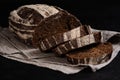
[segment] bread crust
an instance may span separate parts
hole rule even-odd
[[[61,44],[66,43],[66,42],[79,37],[83,37],[84,36],[92,33],[91,28],[89,25],[83,25],[78,27],[63,33],[58,33],[60,34],[53,35],[44,39],[41,41],[39,41],[39,46],[42,51],[45,51],[55,48],[55,47],[60,45]]]
[[[86,46],[97,43],[101,42],[101,32],[94,32],[96,33],[89,34],[85,36],[77,38],[76,38],[65,43],[60,45],[53,49],[54,52],[59,56],[60,56],[64,55],[73,50],[84,47],[85,46]]]

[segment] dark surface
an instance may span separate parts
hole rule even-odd
[[[109,30],[120,31],[120,6],[118,2],[108,1],[113,3],[110,3],[98,0],[94,1],[88,0],[81,1],[81,0],[72,1],[74,0],[8,0],[3,0],[1,1],[0,2],[0,26],[4,27],[8,27],[8,19],[9,13],[10,11],[15,9],[20,6],[26,4],[39,3],[43,3],[58,6],[66,10],[75,15],[80,19],[83,24],[90,24],[93,28],[100,29],[105,29]],[[119,71],[120,63],[120,54],[118,54],[118,55],[109,65],[94,73],[89,68],[78,73],[77,74],[67,75],[57,71],[49,70],[51,69],[37,67],[33,65],[30,65],[7,59],[0,56],[0,80],[30,80],[28,79],[37,80],[120,80],[120,69]]]

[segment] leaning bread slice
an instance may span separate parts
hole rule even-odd
[[[41,41],[39,41],[39,46],[40,50],[45,51],[47,51],[59,45],[68,41],[72,39],[76,39],[75,38],[84,36],[92,33],[91,28],[92,27],[85,25],[81,25],[83,26],[80,26],[69,31],[65,32],[50,36],[46,38]]]
[[[95,33],[91,34],[81,37],[73,39],[65,43],[60,45],[53,49],[53,50],[58,56],[62,56],[62,55],[66,54],[71,51],[77,49],[91,44],[98,43],[101,41],[101,32],[93,32]]]
[[[112,44],[107,42],[106,43],[102,43],[95,45],[92,47],[83,48],[79,50],[71,52],[71,53],[66,55],[67,57],[67,59],[70,63],[75,64],[90,64],[94,65],[98,64],[103,63],[109,60],[111,56],[112,50],[113,52]]]

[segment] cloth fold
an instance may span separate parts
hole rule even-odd
[[[40,67],[44,67],[54,70],[60,71],[66,74],[72,74],[77,73],[86,68],[86,67],[90,67],[94,73],[97,69],[98,70],[106,66],[112,62],[112,60],[116,57],[120,50],[120,32],[112,31],[103,30],[99,30],[91,29],[94,31],[101,31],[102,35],[102,42],[104,42],[108,41],[112,43],[113,47],[113,52],[111,58],[106,62],[101,64],[95,65],[72,65],[68,63],[70,62],[67,62],[66,58],[60,58],[55,56],[54,53],[45,53],[38,51],[40,50],[32,47],[30,47],[21,42],[17,39],[16,39],[15,34],[11,33],[13,32],[10,32],[8,28],[1,28],[0,26],[0,55],[7,58],[11,59],[28,64],[32,64]]]

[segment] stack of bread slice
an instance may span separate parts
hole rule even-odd
[[[102,38],[101,32],[93,32],[90,26],[88,25],[82,25],[78,27],[68,31],[61,33],[56,34],[48,37],[44,39],[43,40],[38,42],[40,50],[44,52],[49,51],[53,51],[57,56],[62,57],[66,57],[69,62],[73,64],[99,64],[105,62],[110,59],[111,55],[113,50],[112,45],[111,43],[107,42],[102,43],[101,40],[101,36]]]

